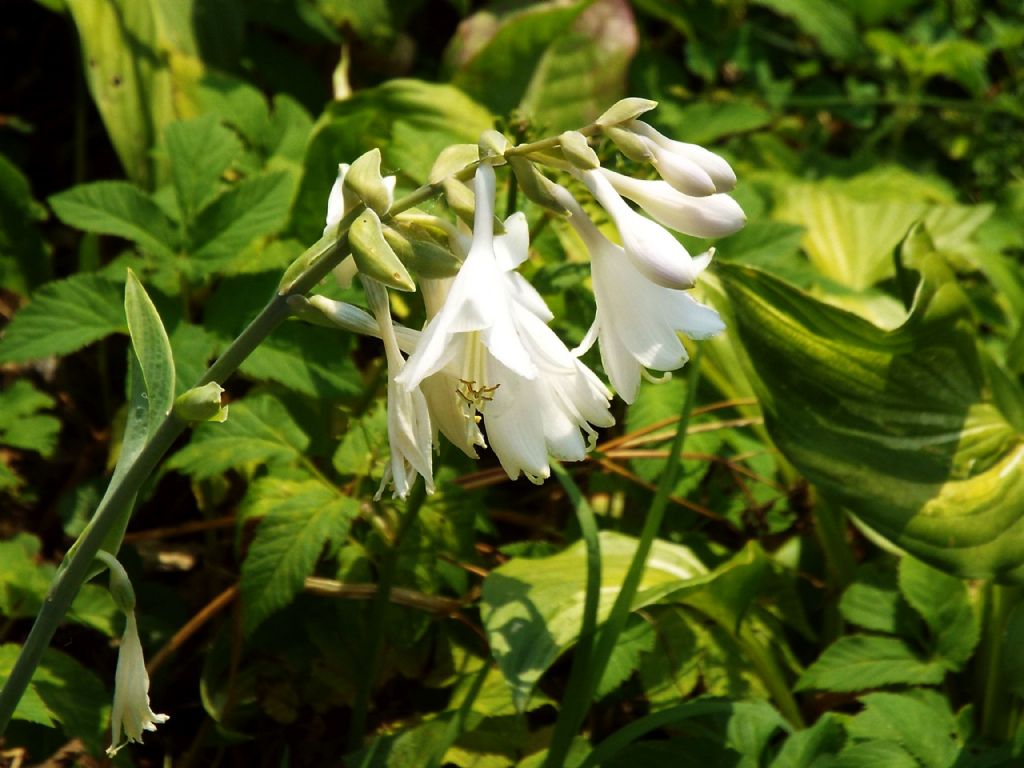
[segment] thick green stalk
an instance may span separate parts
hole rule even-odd
[[[1012,731],[1019,713],[1006,684],[1006,677],[1003,671],[1004,664],[1003,651],[1006,640],[1007,621],[1012,610],[1021,601],[1022,588],[1000,585],[989,582],[984,585],[982,594],[981,639],[977,656],[976,691],[975,700],[980,712],[980,733],[986,738],[996,742],[1004,742],[1012,737]]]
[[[576,511],[587,554],[586,589],[580,635],[574,653],[574,657],[563,700],[544,764],[545,768],[556,768],[563,765],[571,745],[585,717],[592,695],[589,680],[592,675],[592,658],[596,642],[595,633],[601,585],[601,558],[597,524],[593,511],[569,473],[557,462],[551,462],[552,471],[565,489]]]

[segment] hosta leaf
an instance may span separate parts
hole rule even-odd
[[[769,432],[786,457],[823,492],[847,507],[875,532],[927,562],[966,577],[1015,579],[1024,576],[1024,474],[1016,469],[1024,457],[1024,443],[986,396],[974,340],[961,315],[964,301],[955,283],[949,282],[936,258],[929,258],[921,264],[926,277],[919,288],[910,317],[894,331],[885,331],[850,313],[831,307],[760,271],[723,264],[719,268],[733,314],[732,327],[739,338],[754,373]]]
[[[34,295],[30,303],[18,311],[8,327],[0,344],[0,362],[13,362],[66,354],[114,333],[127,331],[127,325],[122,310],[121,287],[118,283],[94,274],[81,274],[45,285]]]
[[[926,660],[919,657],[906,643],[896,638],[865,635],[851,635],[842,637],[826,649],[816,661],[803,673],[796,686],[799,691],[812,689],[845,692],[863,690],[897,684],[918,685],[939,684],[944,678],[947,668],[938,660]]]
[[[156,203],[140,189],[131,183],[122,181],[101,181],[77,186],[50,197],[49,201],[57,216],[66,223],[84,231],[117,236],[134,241],[145,251],[163,259],[171,260],[175,257],[174,248],[179,240],[176,226]]]
[[[200,479],[214,476],[229,469],[252,463],[290,463],[296,461],[308,446],[309,438],[277,399],[265,394],[248,397],[230,404],[230,418],[222,424],[204,423],[196,427],[191,442],[168,460],[167,466]]]
[[[347,534],[349,526],[360,510],[357,499],[340,495],[338,491],[318,480],[287,480],[271,476],[258,481],[250,491],[251,502],[246,510],[246,517],[263,517],[242,567],[240,586],[244,609],[244,625],[246,632],[250,632],[272,613],[286,605],[302,587],[305,577],[310,575],[326,543],[341,541]]]

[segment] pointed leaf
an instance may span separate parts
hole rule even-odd
[[[148,404],[148,431],[150,435],[163,418],[170,413],[173,403],[175,388],[175,373],[171,345],[159,314],[144,288],[132,271],[128,270],[125,291],[125,311],[133,349],[141,367]]]
[[[801,676],[796,686],[796,690],[856,691],[897,684],[918,685],[938,684],[945,678],[946,668],[941,662],[922,659],[904,642],[896,638],[865,635],[850,635],[842,637],[826,649],[816,661]]]
[[[960,669],[970,658],[979,640],[980,634],[979,620],[972,607],[964,581],[937,570],[911,557],[907,556],[901,559],[899,569],[899,583],[902,594],[914,609],[924,618],[932,635],[935,653],[948,661],[953,669]]]
[[[180,209],[186,222],[191,222],[195,215],[216,192],[223,173],[242,152],[242,144],[233,133],[218,122],[214,115],[206,114],[199,118],[169,124],[164,131],[164,142],[171,168],[171,175]]]

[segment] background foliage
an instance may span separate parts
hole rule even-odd
[[[169,333],[177,391],[189,387],[275,290],[283,268],[319,236],[336,165],[376,146],[404,190],[423,182],[438,151],[493,126],[522,141],[582,125],[625,94],[659,100],[653,121],[670,136],[710,146],[733,162],[749,226],[724,241],[704,290],[730,327],[706,347],[678,484],[626,627],[598,684],[585,733],[573,743],[570,765],[834,767],[1019,765],[1024,623],[1017,586],[1024,568],[1024,391],[1024,184],[1024,14],[1013,0],[632,0],[527,4],[380,0],[38,0],[17,0],[0,42],[8,58],[0,121],[0,310],[8,321],[0,347],[0,679],[10,667],[60,558],[90,516],[118,455],[130,449],[127,329],[122,305],[128,268],[144,283]],[[379,346],[295,321],[278,330],[229,383],[230,419],[194,428],[141,497],[121,555],[135,583],[156,708],[172,720],[115,762],[189,764],[539,766],[567,686],[568,661],[579,636],[586,562],[572,505],[559,484],[509,483],[490,457],[477,467],[445,449],[438,494],[403,505],[369,503],[387,455]],[[93,765],[106,744],[118,614],[103,586],[86,585],[21,704],[0,759],[64,757]],[[617,592],[665,461],[686,387],[681,377],[645,389],[574,476],[599,517],[603,558],[601,622]],[[593,314],[583,250],[567,226],[528,206],[534,242],[528,273],[553,308],[562,337],[577,343]],[[396,301],[395,311],[415,325],[422,310]]]

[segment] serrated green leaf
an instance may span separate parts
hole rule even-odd
[[[387,414],[385,404],[378,403],[359,419],[350,421],[340,442],[332,458],[332,464],[339,474],[367,477],[379,470],[388,451]]]
[[[191,253],[194,259],[208,263],[206,267],[211,268],[215,262],[231,258],[256,239],[277,232],[285,222],[294,188],[293,174],[281,171],[254,176],[243,181],[221,194],[202,210],[196,219],[191,236]]]
[[[209,362],[214,355],[217,347],[217,339],[202,326],[179,321],[169,335],[176,374],[175,394],[179,395],[195,384],[206,370]]]
[[[171,346],[158,311],[134,273],[129,269],[127,275],[124,306],[133,350],[138,359],[145,387],[145,398],[148,404],[147,425],[147,437],[151,435],[163,418],[169,414],[173,404],[175,388],[175,372]]]
[[[619,637],[610,657],[602,673],[594,694],[595,700],[601,699],[624,683],[639,667],[641,655],[648,653],[653,650],[656,640],[655,632],[647,621],[633,616]]]
[[[97,275],[82,274],[44,285],[33,297],[30,303],[18,311],[6,330],[0,346],[0,362],[14,362],[66,354],[114,333],[127,332],[127,325],[122,312],[121,287],[118,283]]]
[[[174,260],[179,238],[176,226],[150,197],[132,183],[121,181],[102,181],[77,186],[50,197],[49,202],[57,216],[67,224],[87,232],[118,236],[136,242],[143,251],[165,260]]]
[[[936,692],[924,690],[913,694],[873,693],[860,697],[865,709],[846,724],[850,736],[857,739],[895,742],[911,754],[924,766],[931,768],[948,768],[957,762],[960,751],[958,726],[945,698]]]
[[[899,569],[899,583],[901,592],[911,606],[924,618],[932,635],[934,652],[949,662],[952,669],[960,669],[971,656],[980,638],[980,624],[970,602],[965,584],[959,579],[937,570],[909,556],[901,558]]]
[[[13,382],[7,389],[0,393],[0,444],[38,453],[49,459],[55,449],[60,428],[60,422],[56,417],[38,413],[38,411],[51,408],[55,405],[55,401],[47,394],[36,389],[32,383],[24,378]]]
[[[894,742],[888,741],[869,741],[856,743],[846,748],[837,757],[833,768],[877,768],[882,765],[888,768],[921,768],[921,764],[907,751]]]
[[[701,657],[700,642],[702,634],[689,617],[685,609],[673,605],[651,609],[655,641],[652,651],[641,655],[638,670],[645,697],[654,709],[682,702],[696,687],[700,680],[700,667]]]
[[[317,560],[328,542],[341,542],[347,534],[350,523],[359,513],[359,501],[342,495],[336,490],[317,480],[292,481],[271,476],[261,479],[250,490],[246,517],[263,517],[242,567],[240,587],[244,608],[243,612],[245,631],[249,634],[270,614],[288,604],[301,589],[306,576],[311,575]]]
[[[859,568],[854,579],[842,594],[839,605],[840,613],[845,620],[864,628],[890,634],[908,636],[915,628],[916,619],[910,607],[900,594],[895,572],[870,564]]]
[[[197,479],[210,478],[227,470],[253,463],[280,464],[295,463],[309,445],[309,438],[278,399],[266,394],[252,396],[231,403],[230,418],[222,424],[201,424],[195,428],[191,442],[168,460],[167,467],[178,470]]]
[[[169,124],[164,131],[164,144],[170,163],[171,175],[179,207],[185,222],[189,223],[216,192],[224,172],[242,151],[241,142],[210,113],[197,118]]]
[[[258,380],[273,381],[307,396],[317,398],[357,397],[363,390],[359,373],[346,353],[350,342],[332,329],[313,327],[297,323],[281,326],[242,363],[240,370],[244,375]]]
[[[0,154],[0,285],[24,296],[52,277],[49,253],[35,222],[44,216],[43,208],[33,200],[28,180],[15,165]]]
[[[851,635],[842,637],[826,649],[800,678],[796,686],[797,690],[822,690],[844,692],[864,690],[894,684],[920,685],[938,684],[944,679],[947,667],[939,660],[924,660],[901,640],[896,638],[866,635]]]
[[[108,744],[107,733],[110,716],[110,698],[105,686],[97,674],[70,656],[53,649],[47,649],[33,679],[33,685],[48,709],[61,724],[66,735],[79,738],[91,752],[99,754]]]
[[[49,727],[54,726],[56,717],[49,709],[44,701],[40,696],[33,681],[28,686],[16,705],[13,715],[13,719],[27,721]],[[21,646],[11,643],[0,645],[0,685],[5,683],[21,650]]]
[[[845,739],[845,733],[838,719],[831,713],[825,713],[813,726],[790,735],[775,758],[769,765],[769,768],[826,768],[832,763],[827,759],[841,748]]]
[[[875,532],[923,560],[966,577],[1013,579],[1024,573],[1024,540],[1015,532],[1024,526],[1024,473],[1014,470],[1024,458],[1024,442],[987,398],[973,337],[963,317],[965,299],[936,256],[921,262],[925,275],[910,315],[900,328],[887,332],[854,315],[822,303],[763,272],[721,263],[718,268],[732,307],[732,328],[738,336],[753,371],[768,430],[784,455],[823,492],[852,511]]]

